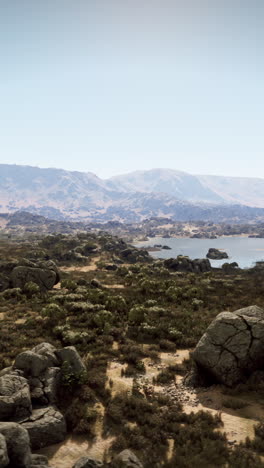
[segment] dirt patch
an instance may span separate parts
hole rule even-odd
[[[254,427],[260,418],[264,419],[264,408],[253,395],[247,394],[239,396],[249,404],[238,410],[223,407],[223,402],[229,397],[223,393],[223,387],[216,385],[207,389],[190,389],[184,385],[182,376],[176,375],[174,381],[169,385],[153,385],[153,378],[157,377],[158,373],[168,366],[182,363],[184,359],[188,359],[190,350],[180,350],[175,353],[160,353],[160,362],[155,363],[149,358],[144,359],[146,371],[145,375],[138,375],[136,381],[142,390],[143,395],[154,392],[161,392],[167,394],[171,399],[182,403],[184,412],[188,413],[202,411],[207,411],[214,415],[220,413],[223,425],[219,430],[226,433],[229,444],[233,445],[245,441],[246,437],[254,438]],[[69,435],[63,443],[54,445],[41,450],[41,453],[47,455],[51,468],[71,468],[78,458],[85,456],[90,456],[102,461],[104,457],[114,440],[112,436],[103,437],[104,429],[104,420],[105,408],[100,402],[95,406],[97,417],[93,430],[95,437],[92,441],[86,436]],[[123,392],[131,393],[133,384],[133,378],[122,375],[127,365],[113,360],[107,367],[108,386],[111,390],[112,397]],[[174,440],[168,439],[169,447],[166,459],[170,460],[173,453]],[[118,342],[113,342],[113,349],[118,349]]]
[[[109,380],[109,388],[111,388],[111,392],[112,396],[113,397],[120,393],[125,392],[127,392],[132,393],[133,379],[132,377],[128,377],[122,376],[122,370],[124,371],[126,367],[126,364],[122,364],[118,362],[110,362],[107,369],[107,376]]]
[[[99,260],[100,262],[100,257],[94,257],[93,259],[92,257],[90,264],[88,265],[79,266],[75,266],[65,267],[66,266],[59,268],[63,271],[68,272],[72,271],[81,272],[86,272],[93,271],[97,270],[97,266],[96,264]]]

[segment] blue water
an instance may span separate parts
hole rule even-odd
[[[154,244],[168,245],[173,250],[163,250],[149,253],[154,257],[166,259],[167,258],[177,257],[177,255],[188,255],[191,259],[200,258],[205,258],[209,248],[223,249],[229,255],[229,259],[219,260],[210,260],[212,266],[216,267],[220,267],[227,262],[237,262],[240,268],[249,268],[254,266],[255,262],[264,260],[264,239],[260,239],[243,237],[223,237],[215,239],[202,239],[180,238],[168,238],[156,237],[145,242],[139,242],[135,244],[138,247],[154,246]]]

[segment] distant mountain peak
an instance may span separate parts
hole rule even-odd
[[[150,170],[141,170],[103,180],[93,173],[50,168],[42,169],[38,167],[0,164],[0,212],[7,212],[12,213],[18,210],[24,210],[50,217],[63,219],[68,217],[76,219],[116,220],[133,221],[153,216],[165,216],[177,219],[203,219],[210,217],[214,219],[236,219],[239,212],[240,221],[251,219],[262,219],[262,211],[252,207],[264,208],[264,179],[241,178],[201,175],[197,176],[181,171],[170,169],[157,168]]]

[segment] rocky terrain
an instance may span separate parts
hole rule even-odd
[[[229,258],[227,253],[218,249],[212,248],[210,248],[207,253],[206,257],[213,260],[218,260],[225,259]]]
[[[28,166],[2,165],[0,167],[0,183],[1,213],[13,213],[18,210],[26,211],[62,221],[68,220],[105,222],[109,221],[138,222],[153,216],[169,217],[174,220],[185,221],[243,222],[264,221],[264,208],[263,204],[264,184],[263,180],[245,179],[241,185],[236,179],[227,180],[225,190],[219,188],[223,182],[217,184],[217,192],[213,188],[213,179],[194,176],[176,171],[158,169],[144,172],[139,172],[106,180],[102,180],[92,173],[71,172],[60,169],[43,169]],[[236,198],[234,187],[237,187],[238,194]],[[252,185],[255,190],[248,190]],[[229,195],[225,196],[228,187]]]
[[[264,319],[264,276],[262,269],[254,268],[247,270],[212,269],[208,259],[193,260],[185,257],[167,260],[154,260],[147,252],[139,250],[119,238],[100,230],[42,235],[2,237],[0,241],[1,264],[0,323],[0,467],[103,468],[146,468],[206,466],[258,468],[263,466],[264,446],[263,428],[264,380],[262,365],[264,354],[262,331]]]

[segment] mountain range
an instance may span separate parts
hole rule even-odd
[[[264,179],[199,175],[193,175],[183,172],[167,169],[155,169],[147,171],[138,171],[104,180],[91,173],[85,173],[60,169],[49,169],[27,166],[0,164],[0,213],[24,210],[57,219],[94,220],[98,221],[119,220],[126,222],[134,222],[153,216],[164,216],[180,220],[202,220],[244,222],[264,220]]]

